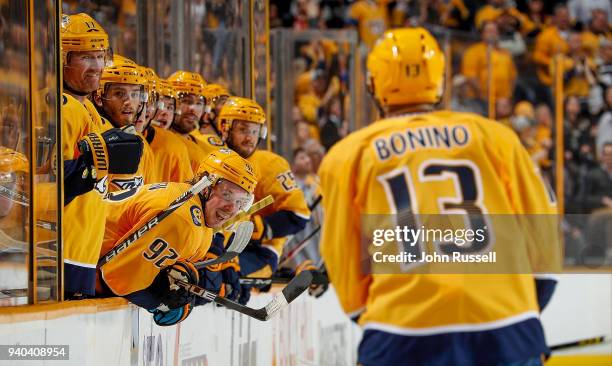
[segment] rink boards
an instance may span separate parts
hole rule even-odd
[[[316,300],[304,294],[278,317],[268,322],[260,322],[227,310],[209,305],[196,308],[186,321],[175,327],[156,327],[148,313],[128,304],[121,299],[89,300],[51,305],[0,309],[0,344],[44,344],[49,345],[66,344],[70,346],[70,362],[18,362],[0,361],[0,365],[55,365],[59,364],[84,365],[226,365],[231,366],[278,365],[355,365],[355,351],[361,331],[343,315],[331,289],[321,298]],[[556,294],[542,317],[550,345],[563,343],[599,335],[612,336],[612,275],[562,275]],[[612,344],[606,344],[570,349],[554,357],[550,365],[612,365]],[[272,297],[268,294],[254,295],[249,305],[255,307],[263,306]]]

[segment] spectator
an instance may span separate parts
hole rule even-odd
[[[313,172],[317,172],[320,164],[325,154],[325,150],[323,146],[317,141],[313,139],[311,139],[305,142],[303,146],[304,149],[310,157],[313,165]]]
[[[527,35],[531,37],[536,36],[548,24],[550,20],[548,16],[544,12],[544,2],[541,0],[528,0],[527,3],[528,8],[528,12],[527,16],[533,27],[528,31]]]
[[[537,71],[538,77],[541,83],[548,86],[552,85],[552,80],[551,65],[554,56],[558,54],[567,54],[569,47],[567,41],[569,35],[570,21],[567,6],[563,4],[556,4],[551,26],[547,27],[537,36],[533,57],[534,61],[537,65]]]
[[[294,14],[293,28],[296,30],[303,30],[311,28],[316,28],[318,24],[319,9],[317,1],[307,0],[298,0],[294,3],[296,7],[291,10]]]
[[[586,212],[591,213],[588,222],[587,238],[592,247],[598,247],[602,249],[600,252],[607,250],[609,259],[612,249],[612,147],[612,141],[608,141],[602,145],[599,156],[600,165],[591,168],[587,174],[585,180],[584,188],[582,192],[582,200]],[[607,243],[607,249],[602,247]]]
[[[495,119],[499,122],[511,128],[511,123],[510,118],[513,111],[513,107],[512,102],[510,98],[500,98],[496,100],[495,109]]]
[[[311,201],[311,197],[317,197],[320,193],[319,179],[314,172],[311,158],[303,148],[299,147],[294,150],[293,155],[292,170],[297,184],[304,192],[307,201]]]
[[[588,56],[586,51],[582,46],[582,39],[579,33],[575,32],[571,32],[568,39],[568,49],[567,56],[564,56],[564,77],[565,79],[564,88],[566,96],[577,96],[583,98],[588,97],[591,85],[595,83],[595,66],[592,60]]]
[[[477,12],[475,16],[475,29],[482,29],[485,21],[492,21],[496,19],[501,13],[506,6],[506,0],[487,0],[487,4],[481,7]]]
[[[599,164],[591,168],[586,175],[582,199],[583,197],[584,206],[588,213],[594,210],[602,208],[612,209],[612,141],[606,141],[602,146],[599,155]]]
[[[600,45],[599,52],[595,60],[596,68],[596,78],[598,83],[607,86],[612,86],[612,40],[603,40]]]
[[[469,47],[463,56],[461,69],[463,75],[476,81],[480,89],[480,97],[485,100],[488,99],[489,71],[489,61],[486,48],[491,47],[491,76],[494,87],[494,94],[496,98],[510,98],[512,97],[517,74],[516,68],[511,55],[508,51],[500,48],[498,43],[499,39],[498,27],[496,23],[491,21],[486,21],[483,25],[481,32],[482,41]]]
[[[326,109],[321,122],[321,143],[327,151],[338,141],[346,135],[348,125],[346,120],[343,119],[342,104],[339,97],[336,97],[331,100]]]
[[[499,45],[500,47],[509,51],[514,58],[525,53],[527,48],[520,30],[521,28],[521,24],[519,19],[516,14],[519,11],[513,12],[505,10],[495,20],[498,25],[500,37]]]
[[[552,130],[553,122],[552,113],[549,106],[545,103],[537,104],[535,111],[535,117],[536,127],[535,138],[538,144],[548,152],[547,157],[545,160],[540,161],[541,168],[546,169],[550,168],[552,163],[548,157],[550,156],[550,150],[553,146],[552,137]]]
[[[594,160],[593,154],[594,140],[589,119],[584,116],[581,112],[581,107],[578,97],[571,96],[565,99],[564,114],[565,118],[564,125],[564,148],[569,159],[578,166],[575,167],[583,171],[587,166],[592,164]]]
[[[431,1],[420,1],[420,15],[419,24],[434,24],[443,26],[447,28],[460,28],[466,21],[469,17],[470,13],[463,0],[435,0]]]
[[[347,22],[350,26],[357,27],[360,39],[369,49],[373,46],[375,42],[384,32],[387,28],[387,16],[386,5],[374,0],[358,0],[348,9],[348,18]]]
[[[294,145],[292,146],[302,147],[306,142],[314,137],[311,132],[311,126],[306,121],[301,120],[296,123],[295,127],[296,129]]]
[[[605,90],[605,108],[598,121],[597,128],[596,147],[597,151],[602,151],[603,146],[604,142],[612,141],[612,86],[608,86]]]
[[[612,24],[612,6],[609,0],[569,0],[568,5],[568,9],[572,19],[584,25],[589,24],[594,9],[603,9],[607,14],[607,22]]]
[[[451,110],[461,112],[470,112],[479,114],[483,116],[486,114],[486,109],[482,101],[477,98],[478,94],[478,85],[472,80],[467,79],[464,75],[458,74],[453,77],[452,86],[453,93],[451,103]]]
[[[594,9],[592,12],[592,16],[587,28],[581,34],[583,46],[588,53],[590,57],[595,57],[598,53],[601,42],[605,40],[612,41],[612,33],[608,21],[606,11],[602,9]]]

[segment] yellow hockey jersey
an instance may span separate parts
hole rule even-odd
[[[520,232],[520,214],[555,214],[554,198],[548,193],[534,165],[513,131],[493,121],[472,114],[442,111],[385,119],[350,135],[336,144],[325,157],[319,169],[325,214],[321,242],[321,253],[341,304],[345,311],[352,315],[361,314],[359,321],[365,328],[406,336],[416,336],[499,328],[539,317],[533,278],[525,257],[556,264],[560,262],[557,232],[553,224],[536,230],[539,236],[530,236],[529,231]],[[480,251],[504,251],[496,256],[506,267],[490,274],[462,274],[460,267],[452,267],[449,272],[428,273],[421,267],[409,267],[403,275],[400,264],[394,263],[384,268],[385,274],[372,274],[372,231],[372,217],[408,212],[415,214],[475,214],[480,215],[505,214],[508,220],[501,226],[490,227],[490,245]],[[545,254],[529,253],[546,243]],[[365,237],[366,248],[361,244]]]
[[[181,140],[187,149],[188,154],[188,158],[193,172],[196,172],[201,162],[205,159],[207,155],[205,151],[196,143],[194,138],[190,136],[182,136],[178,133],[177,135]]]
[[[149,144],[153,153],[157,167],[158,178],[160,182],[185,182],[193,178],[194,174],[188,159],[189,155],[188,151],[178,135],[159,127],[152,126],[145,131],[145,137]]]
[[[365,0],[361,0],[354,3],[349,9],[348,16],[358,27],[359,34],[360,38],[367,46],[371,48],[379,37],[382,36],[387,27],[387,16],[386,5]]]
[[[102,197],[107,191],[107,178],[95,185],[95,189],[84,194],[77,196],[64,207],[63,231],[64,245],[65,291],[71,293],[78,292],[90,295],[95,294],[95,269],[104,232],[105,213],[102,209]],[[113,127],[101,118],[93,104],[86,98],[83,104],[69,94],[63,94],[62,107],[62,155],[64,164],[77,158],[80,154],[76,143],[90,132],[103,132]]]
[[[203,259],[211,243],[213,230],[205,226],[202,202],[197,194],[162,221],[141,236],[128,247],[99,269],[104,282],[116,295],[123,296],[148,287],[161,269],[181,260],[196,262]],[[108,198],[108,214],[104,239],[100,253],[101,257],[132,234],[134,229],[139,228],[164,209],[191,186],[186,183],[158,183],[144,186],[139,190],[135,189],[112,193]]]
[[[310,219],[310,213],[303,192],[299,187],[295,180],[290,168],[289,163],[281,156],[269,151],[263,150],[256,150],[247,160],[253,164],[257,173],[257,179],[258,183],[255,189],[255,202],[271,194],[275,201],[257,213],[263,217],[282,210],[291,212],[297,216],[306,220]],[[273,250],[280,259],[286,238],[282,237],[269,240],[265,240],[262,244]]]
[[[189,136],[193,137],[192,141],[196,143],[207,155],[222,147],[227,147],[225,143],[215,134],[203,134],[198,130],[193,130]]]

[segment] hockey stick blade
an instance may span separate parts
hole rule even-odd
[[[198,286],[181,281],[176,281],[176,283],[191,293],[207,300],[222,305],[227,308],[241,313],[258,320],[263,321],[269,320],[306,290],[310,286],[312,279],[312,274],[308,271],[304,271],[294,278],[280,293],[276,294],[272,301],[262,308],[258,309],[254,309],[225,298]]]
[[[250,221],[244,221],[238,223],[233,239],[227,249],[225,253],[217,258],[196,263],[195,266],[197,269],[201,269],[207,266],[227,262],[240,254],[248,244],[254,229],[254,224]]]
[[[123,241],[116,245],[108,252],[100,258],[97,264],[98,267],[103,266],[121,252],[129,247],[132,243],[136,241],[146,233],[156,226],[164,219],[186,202],[192,197],[211,185],[213,183],[205,176],[174,200],[168,207],[161,211],[139,227],[133,230]]]

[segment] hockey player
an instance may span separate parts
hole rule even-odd
[[[64,218],[63,223],[64,245],[63,249],[66,298],[81,298],[95,293],[95,265],[97,261],[104,231],[105,214],[99,210],[102,203],[102,194],[106,193],[107,173],[134,173],[138,167],[143,147],[143,141],[137,136],[115,129],[107,122],[101,119],[96,109],[86,96],[98,89],[102,71],[106,63],[110,61],[108,36],[99,24],[85,13],[75,15],[63,15],[60,27],[64,90],[62,98],[62,158],[64,169]],[[85,138],[84,143],[78,143]]]
[[[258,200],[272,194],[275,202],[250,219],[255,223],[255,229],[250,243],[240,256],[240,265],[242,274],[260,277],[269,277],[277,270],[278,260],[282,252],[286,236],[296,233],[304,228],[309,219],[310,215],[303,193],[296,184],[288,162],[280,156],[272,152],[263,150],[257,150],[258,143],[266,136],[265,114],[262,108],[254,101],[246,98],[236,97],[230,97],[223,106],[218,117],[222,134],[223,141],[231,148],[254,165],[258,172],[258,185],[255,191],[255,199]]]
[[[160,123],[154,123],[157,116],[167,121],[169,126],[174,116],[175,104],[176,103],[173,89],[169,82],[158,77],[154,70],[147,68],[145,74],[146,75],[149,89],[149,97],[147,103],[146,113],[143,118],[143,134],[146,140],[149,144],[154,155],[157,168],[157,176],[159,181],[166,182],[184,182],[193,177],[193,171],[189,162],[185,157],[189,156],[187,148],[180,137],[162,127]]]
[[[171,75],[168,79],[176,92],[177,100],[175,115],[174,119],[170,127],[172,131],[183,138],[183,142],[188,150],[190,161],[193,169],[196,170],[200,163],[208,154],[214,150],[205,150],[190,133],[196,129],[204,111],[205,103],[204,91],[205,83],[204,79],[197,73],[182,71],[177,71]]]
[[[113,65],[105,67],[102,73],[98,90],[92,94],[92,98],[101,116],[110,122],[114,127],[121,128],[131,125],[135,125],[139,116],[144,116],[146,112],[148,94],[147,81],[139,65],[128,58],[115,54],[113,58]],[[109,190],[114,191],[139,187],[145,184],[158,182],[156,165],[153,154],[148,143],[144,143],[144,148],[138,171],[134,174],[110,175],[109,180]],[[138,133],[142,132],[142,124],[139,128],[135,128]]]
[[[175,115],[176,103],[177,98],[174,89],[168,80],[159,78],[159,82],[160,86],[159,90],[160,96],[159,95],[160,108],[158,108],[152,122],[153,125],[160,127],[164,129],[169,129],[173,121]]]
[[[220,136],[220,132],[218,128],[218,122],[217,118],[222,107],[225,102],[230,96],[229,92],[221,85],[212,83],[206,85],[204,89],[206,104],[205,111],[200,122],[199,130],[193,132],[194,137],[208,136],[210,135],[215,136]]]
[[[470,213],[471,217],[481,217],[485,214],[505,214],[509,218],[519,218],[519,214],[554,214],[555,210],[536,168],[514,133],[503,125],[474,114],[432,110],[441,97],[445,59],[435,39],[423,27],[388,31],[370,53],[367,61],[368,88],[386,118],[350,135],[336,144],[323,160],[319,171],[325,213],[321,243],[321,252],[331,280],[344,311],[359,322],[365,331],[357,352],[360,365],[541,365],[541,356],[547,349],[540,320],[533,275],[503,274],[422,274],[415,269],[409,274],[373,274],[365,268],[374,264],[361,242],[368,216],[372,214],[416,214]],[[518,230],[507,236],[497,235],[494,250],[510,246],[518,253],[529,241],[529,235],[523,237]],[[444,249],[470,253],[479,248],[470,244],[463,248],[449,242]],[[557,246],[556,227],[541,228],[552,244]],[[503,258],[510,265],[514,265],[513,257]],[[388,245],[397,251],[396,241]],[[547,245],[545,240],[536,245]]]
[[[190,310],[193,297],[173,284],[171,275],[207,287],[206,271],[202,271],[201,279],[193,264],[203,260],[210,246],[214,230],[219,228],[241,210],[246,210],[253,201],[253,192],[257,182],[252,165],[229,149],[221,149],[207,157],[197,171],[194,182],[206,175],[213,184],[188,200],[157,225],[145,232],[125,249],[99,268],[98,294],[103,296],[114,295],[123,296],[135,304],[153,312],[155,320],[159,325],[171,325],[185,318]],[[110,207],[101,255],[105,254],[132,235],[135,230],[148,222],[191,186],[189,183],[159,183],[145,186],[139,191],[134,189],[109,195]]]

